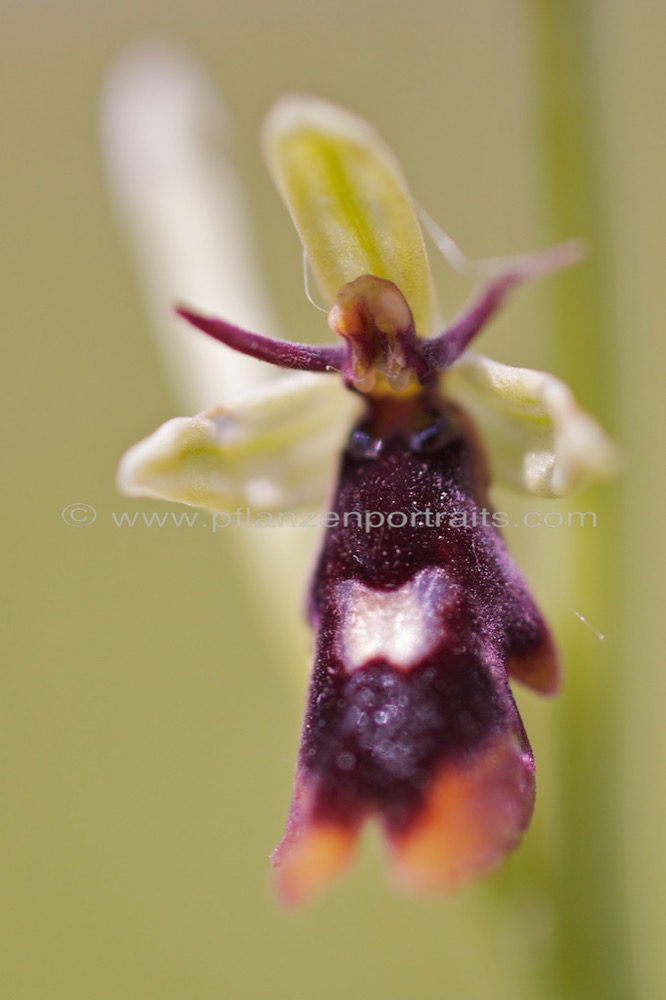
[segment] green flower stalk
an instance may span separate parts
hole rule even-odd
[[[592,662],[580,630],[568,625],[565,636],[571,668],[569,685],[560,710],[561,815],[564,846],[561,857],[546,876],[554,915],[554,949],[543,971],[558,995],[601,996],[625,1000],[632,997],[630,947],[624,895],[618,784],[620,678],[626,666],[621,662],[622,544],[617,491],[596,491],[590,498],[604,531],[584,540],[573,534],[568,541],[572,569],[567,588],[568,605],[613,619],[613,641],[602,644]],[[613,255],[609,232],[609,205],[604,203],[606,187],[593,6],[587,2],[535,0],[526,6],[532,33],[532,72],[541,156],[539,167],[547,229],[554,234],[562,226],[586,234],[594,254],[584,274],[552,297],[554,337],[560,369],[582,392],[608,425],[618,425],[619,378],[617,368],[617,330],[612,307],[614,290]]]

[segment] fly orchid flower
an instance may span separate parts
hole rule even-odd
[[[180,316],[231,349],[296,372],[194,418],[172,420],[124,455],[119,472],[120,488],[127,494],[164,498],[229,513],[239,505],[275,511],[320,497],[322,476],[345,432],[347,439],[308,602],[316,649],[291,809],[285,835],[273,856],[279,893],[289,904],[307,898],[349,861],[363,820],[375,816],[384,828],[397,881],[410,889],[448,889],[493,867],[519,840],[530,820],[534,799],[534,760],[509,684],[510,676],[547,695],[559,687],[558,658],[551,636],[495,525],[487,496],[491,477],[540,496],[563,496],[613,467],[613,448],[595,421],[579,408],[565,384],[543,373],[501,365],[466,350],[517,283],[572,263],[578,253],[571,243],[508,263],[443,332],[437,332],[437,308],[422,234],[399,164],[368,124],[341,108],[312,98],[288,97],[279,102],[266,121],[264,137],[268,163],[298,230],[320,292],[330,307],[329,325],[341,340],[327,347],[273,340],[181,307]]]

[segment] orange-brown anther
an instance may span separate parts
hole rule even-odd
[[[346,340],[349,351],[349,370],[345,372],[346,378],[359,391],[372,394],[384,394],[387,390],[401,392],[413,385],[419,372],[419,356],[415,349],[416,339],[412,315],[404,296],[392,282],[369,275],[364,275],[342,287],[329,314],[329,327]]]

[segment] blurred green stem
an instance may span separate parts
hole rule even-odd
[[[551,959],[543,970],[555,996],[628,1000],[634,995],[629,958],[630,943],[624,899],[618,754],[620,737],[619,718],[622,580],[617,490],[607,486],[587,493],[578,510],[596,510],[599,529],[571,535],[567,604],[609,634],[605,641],[593,642],[590,634],[572,614],[561,631],[565,653],[566,685],[558,710],[558,740],[560,747],[562,849],[551,870],[549,892],[554,902],[555,941]],[[575,273],[555,283],[551,313],[557,329],[557,372],[573,386],[579,399],[613,431],[618,428],[618,378],[612,296],[613,287],[602,124],[597,79],[593,4],[587,0],[529,0],[532,70],[541,158],[542,197],[549,240],[578,234],[589,240],[592,258]]]

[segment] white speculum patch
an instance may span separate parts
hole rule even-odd
[[[374,658],[382,658],[397,668],[407,670],[416,665],[431,652],[442,638],[445,602],[452,592],[442,570],[437,568],[428,568],[419,572],[407,583],[395,590],[378,590],[356,581],[345,581],[339,585],[337,594],[341,611],[341,620],[337,643],[337,651],[347,672],[352,673]]]

